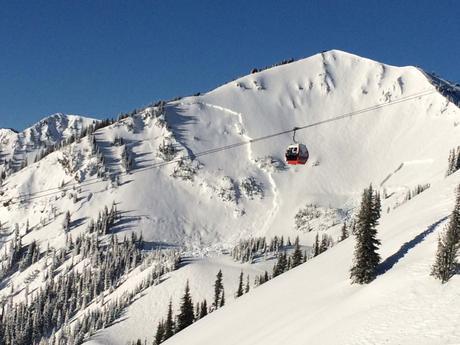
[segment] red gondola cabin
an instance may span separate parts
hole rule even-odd
[[[307,162],[309,157],[309,153],[305,145],[303,144],[295,144],[289,146],[286,151],[285,157],[288,164],[292,165],[296,165],[300,164],[303,165]]]

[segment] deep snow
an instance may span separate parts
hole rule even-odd
[[[292,135],[288,134],[226,151],[155,169],[148,169],[152,164],[165,162],[158,147],[170,143],[178,150],[176,157],[193,155],[210,149],[256,138],[380,104],[384,104],[434,88],[429,79],[416,67],[394,67],[339,51],[329,51],[312,57],[240,78],[201,96],[188,97],[166,103],[164,114],[158,116],[158,108],[151,107],[98,131],[95,136],[107,170],[112,174],[122,173],[119,187],[107,180],[96,179],[97,160],[91,153],[91,143],[86,139],[58,151],[7,178],[2,187],[2,201],[24,194],[57,188],[62,182],[70,186],[77,180],[91,182],[73,191],[54,193],[0,208],[3,232],[2,244],[11,239],[11,229],[17,222],[22,230],[28,219],[33,231],[23,237],[24,244],[37,239],[42,248],[64,246],[65,239],[62,224],[64,212],[70,210],[72,217],[72,237],[86,230],[87,222],[115,200],[126,218],[114,231],[121,236],[132,231],[141,232],[146,240],[153,243],[180,244],[197,253],[228,248],[241,238],[264,235],[300,236],[303,244],[310,245],[317,231],[326,232],[337,238],[341,222],[349,218],[358,204],[362,189],[371,183],[389,196],[384,202],[381,226],[384,258],[398,252],[399,248],[448,214],[453,200],[453,189],[458,180],[458,174],[445,179],[449,150],[460,144],[460,109],[438,92],[363,114],[296,132],[296,138],[308,146],[311,158],[306,166],[286,166],[283,162],[284,149],[292,142]],[[182,343],[188,333],[195,340],[211,343],[214,336],[225,334],[228,344],[238,341],[254,344],[262,340],[274,343],[291,339],[294,343],[306,339],[327,344],[342,338],[349,343],[399,343],[412,337],[420,343],[433,341],[443,331],[450,330],[450,341],[458,341],[458,333],[442,326],[443,317],[427,317],[438,310],[459,319],[450,309],[455,307],[455,288],[441,287],[427,275],[435,248],[436,234],[431,234],[413,248],[387,272],[367,287],[350,286],[347,279],[353,240],[348,240],[301,267],[259,288],[176,337],[170,343]],[[208,296],[218,267],[228,270],[228,285],[234,284],[242,267],[219,257],[195,262],[176,272],[162,284],[148,289],[127,311],[126,316],[113,326],[94,336],[98,344],[125,344],[127,340],[151,338],[159,318],[163,317],[169,297],[181,295],[185,280],[189,277],[194,297]],[[320,207],[325,215],[311,221],[310,232],[296,230],[295,214],[312,204]],[[39,262],[27,272],[17,273],[0,289],[1,296],[9,296],[12,281],[18,293],[14,298],[21,299],[31,270],[39,270],[43,263]],[[134,160],[134,169],[128,175],[120,164],[122,148],[112,144],[117,137],[122,137]],[[429,182],[432,187],[408,202],[403,202],[407,191]],[[250,177],[261,187],[261,192],[249,193],[243,188]],[[2,129],[0,136],[10,143],[17,133]],[[231,322],[252,315],[250,328]],[[253,275],[262,268],[245,265],[243,269]],[[238,328],[239,332],[224,332],[220,324]],[[43,283],[38,275],[30,284],[31,289]],[[133,273],[126,288],[142,277]],[[431,334],[420,331],[420,325],[435,329]],[[79,194],[75,204],[69,194]],[[449,286],[457,285],[457,276]],[[277,328],[268,327],[272,322]]]

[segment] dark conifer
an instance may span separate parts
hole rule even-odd
[[[219,305],[221,294],[221,293],[223,290],[223,285],[222,281],[223,275],[221,270],[220,269],[216,276],[216,280],[214,286],[214,301],[213,305],[216,310],[218,308],[220,304]]]
[[[250,284],[249,275],[247,275],[247,278],[245,288],[245,293],[248,293],[250,290]]]
[[[194,309],[192,299],[190,293],[189,282],[187,281],[184,294],[181,304],[180,308],[180,312],[178,316],[176,332],[178,332],[182,330],[190,325],[194,322]]]
[[[163,340],[166,340],[173,336],[175,331],[175,327],[173,319],[172,305],[172,301],[170,300],[169,304],[167,317],[164,323],[164,333]]]
[[[317,231],[315,238],[315,242],[313,247],[314,251],[314,257],[315,257],[320,254],[320,250],[319,235]]]
[[[340,241],[342,241],[346,239],[349,235],[346,223],[344,222],[341,230],[341,234]]]
[[[287,256],[286,252],[284,252],[279,255],[279,257],[277,263],[274,267],[273,273],[273,277],[275,277],[285,272],[288,268],[288,263]]]
[[[237,298],[242,296],[244,292],[243,289],[243,272],[241,272],[239,276],[239,281],[238,288],[236,294],[236,296]]]
[[[447,282],[455,273],[458,267],[457,256],[460,245],[460,185],[457,192],[456,204],[450,218],[449,222],[445,231],[438,239],[438,246],[435,261],[433,265],[431,275],[438,279],[443,283]]]
[[[299,242],[299,237],[297,236],[295,240],[295,245],[294,243],[295,248],[292,257],[291,265],[292,267],[293,268],[299,265],[303,262],[302,253]]]
[[[323,234],[322,237],[319,249],[319,252],[320,254],[324,252],[328,249],[329,245],[329,239],[327,235],[328,234]]]
[[[225,293],[224,288],[222,288],[222,292],[221,296],[220,303],[219,307],[223,307],[225,304]]]
[[[208,314],[207,302],[206,299],[202,302],[200,309],[200,311],[199,315],[200,319],[204,317]]]
[[[377,232],[376,227],[378,224],[378,218],[380,214],[380,204],[378,195],[375,195],[372,186],[364,190],[356,224],[355,232],[356,242],[354,254],[354,261],[351,270],[351,278],[353,283],[366,284],[370,282],[376,277],[378,265],[380,261],[380,257],[377,251],[380,242],[377,238]]]
[[[65,214],[65,215],[63,223],[63,230],[66,232],[68,232],[70,229],[71,216],[69,211],[68,210]]]

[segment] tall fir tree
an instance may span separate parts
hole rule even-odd
[[[181,302],[180,311],[177,322],[176,333],[191,325],[194,321],[194,309],[192,299],[190,293],[189,282],[187,281],[185,289],[184,295]]]
[[[288,269],[288,265],[287,254],[284,250],[284,252],[280,254],[277,262],[273,270],[273,277],[275,277],[282,274],[283,273]]]
[[[243,287],[243,273],[242,270],[239,276],[239,280],[238,287],[236,294],[236,296],[237,298],[242,296],[244,292]]]
[[[346,223],[344,221],[341,231],[340,241],[342,241],[346,239],[349,235]]]
[[[450,150],[448,160],[448,167],[446,172],[446,176],[448,176],[453,173],[455,164],[455,150]]]
[[[350,272],[350,277],[353,283],[364,284],[370,283],[377,276],[377,269],[380,262],[380,257],[377,251],[380,242],[377,238],[377,232],[376,228],[380,214],[380,197],[373,191],[372,184],[370,187],[364,190],[362,197],[361,204],[356,223],[355,232],[356,241],[354,255],[353,265]]]
[[[224,288],[222,288],[221,299],[220,298],[220,303],[219,307],[223,307],[225,304],[225,292]]]
[[[245,287],[245,291],[243,292],[248,293],[250,290],[250,279],[248,274],[247,277],[246,283]]]
[[[163,340],[166,340],[173,336],[175,332],[175,327],[173,317],[172,304],[172,300],[170,300],[168,308],[168,311],[166,319],[164,323],[164,333]]]
[[[223,285],[222,278],[223,280],[223,275],[221,270],[220,269],[216,276],[216,280],[214,286],[214,301],[213,305],[215,309],[219,309],[218,308],[220,304],[221,293],[223,290]]]
[[[204,317],[208,314],[208,311],[207,302],[205,298],[204,300],[201,304],[200,308],[200,312],[199,317],[200,319]]]
[[[448,161],[448,167],[446,172],[446,176],[448,176],[460,169],[460,147],[455,148],[450,151]]]
[[[297,236],[295,240],[295,245],[294,243],[295,248],[293,253],[292,256],[291,267],[293,268],[299,265],[303,262],[302,253],[299,242],[299,237]]]
[[[317,231],[315,238],[315,242],[313,247],[314,251],[314,257],[315,257],[320,254],[320,250],[319,235]]]
[[[65,215],[63,223],[63,230],[66,232],[68,232],[70,229],[71,216],[69,211],[68,210],[65,214]]]
[[[320,254],[324,252],[329,248],[329,244],[330,244],[329,238],[327,234],[323,234],[322,237],[321,242],[319,248],[319,252]]]
[[[445,283],[454,275],[458,267],[457,255],[460,247],[460,185],[457,189],[456,201],[454,209],[450,217],[449,222],[445,231],[438,239],[438,244],[435,262],[432,267],[431,275]]]

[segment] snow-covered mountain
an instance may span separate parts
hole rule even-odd
[[[317,233],[328,233],[335,241],[342,223],[353,215],[363,189],[371,183],[383,194],[382,255],[389,256],[430,226],[446,216],[454,198],[453,189],[459,173],[445,179],[449,152],[460,144],[460,110],[457,105],[458,87],[413,67],[394,67],[335,50],[242,77],[205,94],[157,104],[118,121],[52,153],[6,178],[2,186],[2,205],[0,209],[4,246],[13,241],[15,229],[19,229],[24,246],[36,240],[43,252],[48,246],[57,250],[69,244],[69,234],[74,238],[87,232],[92,219],[96,220],[105,207],[115,203],[122,216],[110,230],[121,237],[133,233],[141,234],[150,247],[180,245],[195,255],[229,248],[241,239],[257,236],[299,236],[303,245],[311,246]],[[275,316],[293,308],[297,300],[308,305],[294,313],[300,317],[292,327],[304,329],[300,322],[310,322],[311,340],[320,343],[316,337],[322,329],[343,317],[350,319],[347,328],[363,323],[346,307],[356,298],[366,304],[375,297],[410,293],[413,284],[407,279],[392,288],[401,275],[409,276],[416,270],[416,279],[431,281],[425,271],[435,249],[432,234],[420,247],[427,247],[411,260],[401,260],[401,269],[376,280],[382,286],[375,291],[350,287],[347,276],[351,258],[352,241],[346,241],[297,269],[257,289],[234,304],[221,310],[172,339],[171,343],[183,343],[187,334],[206,343],[212,343],[223,325],[240,329],[227,342],[256,344],[270,338],[267,343],[278,343],[292,329],[276,323]],[[97,344],[123,344],[136,338],[152,338],[156,323],[163,317],[169,297],[179,295],[188,277],[195,298],[209,297],[217,267],[222,267],[228,283],[236,280],[241,269],[253,277],[272,267],[272,262],[249,264],[230,263],[219,257],[193,263],[169,274],[167,282],[149,288],[127,311],[126,318],[93,337],[91,341]],[[1,130],[2,149],[11,156],[15,146],[27,151],[27,143],[49,140],[61,141],[95,120],[58,115],[21,133]],[[18,302],[30,291],[41,286],[49,257],[44,257],[24,271],[11,274],[0,290],[2,297]],[[311,157],[306,166],[287,166],[284,162],[284,149],[293,142],[292,132],[263,140],[253,140],[290,129],[324,121],[321,125],[298,130],[294,139],[307,145]],[[115,289],[105,293],[106,302],[133,288],[148,274],[134,270]],[[234,316],[244,321],[245,300],[253,312],[252,316],[260,321],[255,338],[246,337],[252,327],[245,328],[231,320]],[[337,326],[338,331],[327,334],[328,343],[335,343],[346,330]],[[429,184],[431,188],[409,201],[408,192]],[[271,322],[286,330],[275,334],[260,329]],[[337,310],[337,316],[321,324],[327,313],[334,313],[339,298],[344,300]],[[283,299],[278,291],[286,291],[294,297],[281,307]],[[262,305],[268,298],[275,301],[269,314]],[[66,267],[56,274],[66,274],[75,263],[68,258]],[[248,144],[225,150],[214,150],[244,141]],[[351,344],[367,343],[357,337],[346,340]],[[304,333],[296,333],[294,341],[300,341]],[[92,307],[105,304],[103,300],[92,303]],[[405,337],[388,338],[397,343]],[[347,114],[351,115],[332,121],[327,120]]]
[[[26,163],[33,162],[36,156],[40,151],[59,143],[73,136],[75,137],[81,134],[83,130],[93,124],[99,122],[99,120],[84,117],[75,115],[67,115],[60,113],[56,113],[41,120],[37,123],[21,132],[18,132],[12,129],[0,129],[0,158],[4,169],[11,168],[12,172],[16,170]]]

